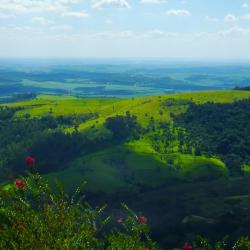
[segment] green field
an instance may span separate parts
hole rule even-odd
[[[196,157],[189,155],[176,154],[164,155],[167,159],[173,159],[178,168],[168,165],[160,160],[161,155],[156,155],[144,153],[136,153],[125,147],[120,146],[105,150],[77,159],[64,171],[47,175],[48,179],[52,181],[56,179],[60,180],[68,189],[68,191],[72,191],[72,184],[80,184],[82,180],[86,181],[87,183],[86,187],[88,191],[95,192],[100,191],[109,193],[113,193],[122,191],[127,192],[138,192],[140,187],[154,188],[174,180],[187,180],[191,181],[214,176],[219,176],[227,173],[225,165],[218,159],[203,157],[204,156]]]
[[[118,191],[136,191],[142,187],[156,187],[166,183],[172,180],[197,180],[209,177],[215,177],[227,174],[227,170],[224,163],[219,159],[213,157],[197,156],[179,153],[174,144],[172,152],[155,151],[154,142],[161,148],[161,141],[152,142],[150,132],[137,140],[126,142],[125,144],[113,146],[88,155],[83,155],[68,164],[64,170],[46,175],[49,180],[58,179],[62,181],[70,191],[83,180],[87,182],[87,190],[95,192],[100,191],[110,193]],[[250,92],[246,91],[209,91],[207,92],[199,92],[136,98],[126,99],[85,99],[68,96],[60,96],[40,95],[35,100],[8,104],[11,107],[23,107],[14,116],[19,117],[29,114],[33,117],[51,114],[55,116],[64,115],[98,113],[98,118],[93,118],[79,125],[79,130],[92,138],[107,133],[106,129],[104,129],[103,124],[108,117],[112,117],[116,115],[123,115],[128,111],[133,115],[137,116],[138,122],[145,128],[149,123],[152,116],[157,127],[160,122],[171,122],[171,113],[178,114],[185,112],[188,106],[183,100],[190,101],[200,104],[208,102],[223,103],[227,103],[243,99],[250,97]],[[165,105],[167,100],[177,100],[171,105]],[[65,133],[70,133],[75,129],[73,128],[65,128]],[[160,128],[157,133],[161,136]]]
[[[39,95],[35,100],[8,104],[8,106],[15,107],[23,107],[25,108],[16,114],[19,115],[29,114],[33,116],[39,116],[47,114],[51,112],[55,115],[79,114],[83,114],[91,112],[98,112],[100,115],[100,119],[106,118],[106,117],[118,114],[123,114],[127,111],[129,111],[133,114],[137,115],[141,123],[147,122],[151,116],[158,120],[168,120],[170,112],[176,113],[185,111],[185,107],[175,106],[164,110],[164,114],[160,116],[159,111],[162,107],[162,103],[166,100],[170,99],[183,100],[191,100],[196,103],[200,104],[208,102],[225,103],[243,99],[250,97],[250,93],[246,91],[227,90],[229,91],[217,91],[197,92],[178,94],[173,94],[157,96],[126,99],[114,99],[102,98],[98,99],[94,98],[79,98],[68,96]],[[149,118],[145,117],[145,113],[149,113]]]

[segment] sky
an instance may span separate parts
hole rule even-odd
[[[250,60],[250,0],[0,0],[0,58],[146,58],[181,59],[229,59]]]

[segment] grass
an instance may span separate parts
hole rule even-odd
[[[62,115],[79,114],[98,112],[99,118],[88,121],[80,125],[79,130],[84,130],[91,127],[97,123],[100,125],[104,123],[107,117],[118,115],[124,115],[128,110],[132,114],[137,116],[138,120],[145,128],[149,123],[151,116],[157,122],[170,120],[170,113],[178,114],[183,112],[187,109],[187,105],[174,105],[170,107],[164,107],[164,101],[171,98],[178,100],[191,100],[197,103],[213,102],[222,103],[248,98],[250,97],[250,91],[245,91],[228,90],[224,91],[215,91],[197,92],[177,94],[173,94],[158,96],[146,97],[142,97],[126,99],[102,98],[79,98],[68,96],[62,96],[40,95],[34,100],[7,104],[8,106],[17,107],[23,107],[23,109],[17,112],[15,116],[22,116],[29,113],[32,116],[40,116],[53,113],[52,114],[56,116]],[[163,110],[162,114],[160,114],[160,110]]]
[[[150,155],[138,155],[132,151],[128,150],[126,146],[114,146],[114,147],[97,152],[96,153],[81,157],[72,162],[64,171],[48,175],[49,179],[52,180],[56,178],[60,179],[70,190],[73,182],[77,186],[83,178],[87,183],[86,187],[88,191],[95,192],[99,191],[100,192],[111,193],[119,191],[131,191],[139,187],[139,185],[145,185],[156,186],[168,179],[167,172],[162,163],[156,160]],[[159,167],[165,174],[157,173]]]
[[[133,192],[139,190],[142,186],[152,188],[157,187],[175,179],[184,180],[198,180],[204,178],[224,175],[228,172],[225,166],[219,159],[196,156],[180,154],[179,153],[166,155],[134,151],[129,147],[125,145],[116,146],[85,156],[79,158],[70,163],[68,167],[63,171],[47,175],[48,180],[58,179],[71,191],[84,180],[87,182],[86,187],[87,191],[110,193],[122,191],[126,191]],[[167,163],[170,158],[179,167],[177,168],[172,166]],[[164,157],[165,161],[160,160]]]
[[[249,174],[250,174],[250,165],[244,165],[242,169],[244,173]]]
[[[34,100],[14,103],[8,104],[8,106],[20,106],[25,108],[16,115],[23,115],[27,113],[31,114],[33,116],[45,115],[51,108],[54,115],[63,115],[71,113],[81,114],[88,112],[99,112],[101,116],[107,116],[124,113],[129,110],[133,114],[137,115],[140,121],[146,120],[145,113],[146,113],[158,120],[164,120],[169,118],[169,110],[167,110],[163,116],[159,114],[159,110],[163,101],[167,99],[173,98],[177,100],[183,99],[187,100],[191,100],[197,103],[204,103],[210,101],[219,103],[230,102],[250,97],[250,92],[246,91],[226,90],[228,91],[211,91],[164,95],[160,96],[132,98],[128,99],[102,98],[79,98],[68,96],[62,96],[40,95]],[[172,106],[173,111],[177,111],[178,107]]]
[[[216,171],[227,174],[227,169],[225,165],[220,159],[202,156],[196,156],[185,154],[175,154],[177,166],[178,164],[180,167],[181,172],[185,175],[190,175],[190,177],[195,178],[205,177],[210,175],[211,174],[216,173]]]
[[[70,191],[83,180],[87,181],[86,189],[90,191],[95,192],[99,191],[109,193],[120,191],[137,191],[143,186],[156,187],[166,183],[172,179],[187,180],[193,180],[205,178],[211,178],[226,174],[227,170],[224,163],[218,159],[201,156],[195,156],[176,152],[169,154],[159,153],[154,150],[149,136],[145,136],[138,140],[129,142],[123,145],[111,147],[92,154],[80,157],[69,164],[63,171],[47,175],[47,178],[51,181],[56,178],[61,180]],[[140,124],[145,127],[149,124],[150,117],[154,117],[156,125],[161,121],[170,121],[170,113],[178,114],[183,112],[187,109],[187,105],[179,105],[178,103],[172,106],[164,106],[164,101],[171,98],[178,100],[190,100],[199,104],[207,102],[227,103],[250,97],[250,91],[232,91],[212,91],[188,93],[163,95],[162,96],[142,97],[126,99],[105,98],[101,99],[91,98],[80,98],[69,96],[60,96],[40,95],[34,100],[8,104],[8,106],[17,107],[23,107],[23,109],[17,112],[15,116],[22,116],[26,114],[33,116],[40,116],[51,113],[56,116],[60,115],[79,114],[84,114],[94,112],[98,112],[99,116],[81,124],[79,130],[85,131],[90,137],[95,137],[104,132],[103,125],[107,117],[114,116],[119,114],[124,115],[128,110],[132,115],[136,115]],[[249,166],[245,166],[245,172],[250,172]],[[68,128],[65,132],[69,132],[74,129]]]

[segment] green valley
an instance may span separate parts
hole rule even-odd
[[[83,98],[71,96],[38,95],[31,100],[2,104],[0,110],[1,147],[0,154],[0,175],[4,190],[8,188],[9,182],[19,175],[25,175],[24,159],[27,154],[36,158],[38,171],[52,184],[58,179],[65,187],[68,193],[72,193],[77,186],[84,182],[88,201],[94,205],[107,203],[109,213],[118,214],[120,202],[125,202],[136,211],[144,210],[152,220],[153,236],[163,245],[175,246],[181,236],[177,231],[181,230],[185,238],[192,239],[202,228],[204,234],[214,238],[213,228],[220,228],[222,237],[227,233],[222,221],[230,209],[238,211],[244,201],[247,205],[250,188],[241,186],[248,182],[249,151],[249,125],[248,106],[250,102],[250,92],[241,90],[225,90],[162,95],[124,99],[112,98]],[[229,138],[234,132],[235,138],[229,148],[220,143],[221,132],[224,138]],[[231,235],[235,236],[246,227],[240,224]],[[206,226],[206,218],[212,218],[213,224]],[[193,216],[198,219],[198,223],[187,220]],[[167,239],[162,232],[175,236]],[[186,223],[192,227],[189,236]],[[248,209],[241,215],[248,216]],[[236,197],[242,197],[239,204]],[[170,221],[168,226],[164,226],[166,221]],[[243,156],[240,152],[246,152]]]
[[[205,177],[209,170],[217,172],[226,173],[227,171],[223,163],[218,159],[201,156],[195,156],[191,154],[181,154],[178,150],[178,139],[172,140],[170,144],[165,148],[163,140],[163,130],[160,125],[164,123],[169,123],[171,128],[173,121],[170,115],[177,115],[186,111],[190,101],[200,104],[208,102],[223,103],[228,103],[249,97],[250,93],[246,91],[211,91],[209,92],[203,92],[167,95],[152,97],[134,98],[122,100],[116,99],[86,99],[71,97],[48,96],[42,95],[33,100],[8,104],[7,107],[20,109],[15,112],[14,119],[19,119],[22,117],[29,117],[29,119],[45,116],[53,116],[57,117],[70,115],[81,116],[91,114],[97,114],[85,121],[72,126],[62,126],[61,128],[66,134],[73,133],[76,128],[79,133],[83,133],[90,138],[107,137],[109,133],[103,125],[108,117],[112,117],[118,115],[126,115],[126,111],[135,116],[144,131],[140,138],[124,142],[123,146],[109,145],[109,149],[100,149],[95,153],[82,156],[72,162],[68,162],[65,171],[53,174],[53,177],[67,176],[71,177],[75,176],[78,181],[82,178],[86,178],[86,181],[90,180],[89,186],[91,187],[91,180],[95,178],[95,173],[99,173],[102,184],[99,190],[105,191],[105,189],[110,190],[109,184],[118,187],[128,187],[123,180],[119,179],[123,174],[119,171],[127,170],[129,175],[134,175],[136,182],[151,185],[156,185],[175,177],[185,178],[185,176],[193,176],[198,179],[200,175]],[[139,181],[136,177],[141,172],[144,172]],[[78,182],[66,181],[64,177],[63,180],[70,185]],[[81,175],[84,169],[90,173]],[[147,172],[148,176],[142,177]],[[116,162],[116,158],[121,160]],[[83,162],[88,162],[87,166]],[[155,171],[156,178],[153,177]]]

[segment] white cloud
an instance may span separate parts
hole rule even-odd
[[[66,39],[70,39],[71,37],[78,38],[98,38],[98,37],[110,39],[125,38],[131,38],[143,39],[150,38],[175,39],[179,39],[180,41],[184,41],[188,39],[193,40],[197,38],[200,38],[216,40],[227,37],[230,38],[240,39],[247,36],[250,38],[250,28],[245,28],[238,26],[234,26],[228,29],[215,32],[169,32],[165,30],[156,29],[143,32],[135,32],[131,30],[117,31],[88,32],[86,33],[73,33]],[[11,26],[0,26],[0,31],[4,31],[10,33],[15,34],[15,31],[27,31],[27,34],[30,34],[30,31],[37,31],[33,27],[27,26],[17,26],[13,25]],[[73,27],[69,25],[53,25],[48,28],[54,31],[68,31],[73,29]],[[63,36],[66,34],[47,33],[43,33],[43,37],[55,37],[53,36],[60,37],[62,34]]]
[[[238,15],[233,12],[224,18],[230,22],[225,26],[230,28],[218,32],[219,25],[205,25],[197,27],[190,26],[185,32],[177,32],[183,28],[183,22],[178,22],[173,26],[162,23],[162,15],[158,16],[161,5],[153,6],[167,1],[161,0],[129,0],[0,0],[0,18],[17,18],[12,20],[0,20],[0,56],[17,55],[22,52],[24,56],[41,56],[45,55],[52,56],[118,56],[167,56],[171,55],[175,56],[196,55],[221,56],[223,51],[225,55],[230,56],[235,54],[250,58],[250,50],[248,50],[250,42],[250,29],[234,26],[241,23],[233,22],[250,18],[250,9],[244,9],[239,5],[242,13]],[[165,15],[180,17],[187,18],[193,14],[187,5],[180,5],[181,0],[175,0],[180,6],[163,9]],[[82,10],[88,6],[99,9],[110,7],[117,8],[129,8],[134,7],[132,16],[122,16],[123,24],[117,23],[117,12],[114,8],[107,12],[90,10],[89,13]],[[93,25],[83,27],[74,22],[73,18],[86,18],[90,12],[92,16],[101,14]],[[193,17],[199,23],[201,14],[204,22],[219,22],[223,27],[223,14],[218,12],[222,17],[214,16],[208,16],[201,10],[200,15]],[[145,30],[145,23],[138,22],[134,31],[128,30],[132,24],[136,22],[134,18],[146,20],[155,26]],[[148,4],[147,9],[151,16],[144,18],[145,13],[141,9]],[[248,23],[242,21],[242,26]],[[176,18],[164,16],[169,19]],[[170,28],[174,32],[169,32]],[[244,50],[247,52],[239,52]]]
[[[205,20],[209,22],[218,22],[219,20],[219,19],[215,17],[205,16]]]
[[[61,32],[59,27],[59,32],[35,33],[37,29],[31,29],[28,27],[12,27],[8,26],[7,29],[4,27],[0,27],[0,33],[2,38],[0,41],[0,55],[7,57],[23,57],[28,55],[36,57],[87,57],[162,57],[199,58],[244,58],[248,59],[250,56],[250,51],[248,50],[250,39],[250,29],[240,27],[236,26],[229,29],[218,32],[176,32],[170,33],[165,30],[158,29],[142,32],[125,31],[115,32],[109,31],[99,32],[85,32],[73,33]]]
[[[183,9],[179,9],[177,10],[173,9],[168,11],[165,13],[169,16],[191,16],[191,13],[187,10]]]
[[[235,16],[231,14],[229,14],[225,16],[224,19],[226,22],[234,22],[238,20],[239,19]]]
[[[69,6],[73,4],[76,4],[80,2],[80,0],[0,0],[0,14],[11,15],[17,15],[30,13],[37,12],[35,13],[48,12],[58,12],[67,11]]]
[[[247,3],[243,3],[242,6],[242,8],[249,8],[249,4]]]
[[[79,12],[73,11],[66,11],[68,12],[63,12],[61,15],[61,16],[66,17],[70,17],[85,18],[89,16],[89,14],[87,12],[83,11],[77,11]]]
[[[92,8],[96,9],[100,9],[109,7],[124,8],[131,8],[131,7],[127,0],[94,0],[93,3]]]
[[[233,36],[237,38],[239,38],[239,34],[241,36],[249,36],[250,34],[250,28],[244,28],[237,26],[235,26],[231,28],[230,29],[218,32],[217,34],[223,36]]]

